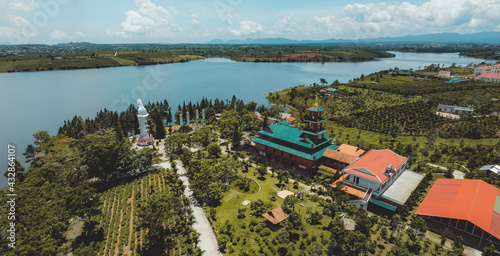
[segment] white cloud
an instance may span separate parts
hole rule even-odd
[[[50,33],[50,38],[54,40],[62,40],[70,38],[68,37],[70,36],[66,33],[62,31],[56,30]]]
[[[192,22],[195,25],[200,24],[200,22],[199,17],[200,13],[195,13],[191,12]]]
[[[85,37],[85,34],[83,32],[79,31],[75,31],[75,35],[78,37]]]
[[[13,26],[16,27],[23,27],[28,25],[29,23],[25,18],[18,16],[10,16],[10,20]]]
[[[245,20],[240,22],[240,28],[236,30],[232,29],[230,30],[231,32],[232,33],[237,36],[246,35],[250,35],[258,33],[262,31],[263,31],[263,27],[259,24],[254,21],[250,20]]]
[[[24,0],[16,0],[18,1],[13,1],[9,2],[9,8],[15,10],[23,11],[27,12],[32,10],[38,7],[38,5],[34,0],[30,1]]]
[[[384,36],[397,36],[409,34],[418,34],[448,32],[469,33],[492,30],[497,30],[497,26],[500,22],[500,1],[494,0],[431,0],[420,5],[417,5],[406,2],[396,3],[388,3],[384,2],[367,4],[349,4],[344,7],[341,14],[318,17],[313,17],[313,21],[317,24],[322,31],[327,33],[331,36],[347,38],[368,38]]]
[[[164,8],[153,3],[149,0],[134,0],[138,10],[130,10],[126,12],[127,17],[125,21],[121,23],[121,30],[117,32],[111,32],[109,29],[107,33],[120,35],[124,37],[131,37],[134,35],[144,35],[156,37],[171,36],[183,29],[174,23],[174,18],[172,14]],[[172,13],[177,13],[177,9],[171,8],[170,9]]]
[[[226,24],[227,24],[231,25],[232,23],[233,16],[232,16],[230,12],[226,12],[223,18],[223,22]]]

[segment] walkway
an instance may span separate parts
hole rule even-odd
[[[464,177],[464,173],[460,171],[456,170],[453,170],[453,175],[455,179],[463,179]],[[449,169],[446,167],[430,163],[427,163],[427,165],[447,171]]]
[[[191,207],[196,221],[193,225],[193,228],[200,234],[199,241],[199,247],[204,251],[204,255],[214,256],[217,255],[222,255],[218,249],[218,245],[217,240],[210,223],[207,218],[204,209],[196,201],[192,196],[193,192],[191,191],[190,186],[185,168],[180,160],[175,160],[180,178],[183,182],[186,187],[184,193],[185,196],[191,199]]]

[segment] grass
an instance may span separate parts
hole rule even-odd
[[[240,175],[245,178],[251,178],[261,186],[261,191],[255,194],[241,194],[234,190],[227,192],[224,197],[220,206],[216,207],[216,215],[212,224],[219,237],[227,222],[232,226],[234,231],[231,236],[231,248],[226,255],[240,255],[243,251],[252,250],[266,254],[262,247],[266,247],[264,243],[273,243],[269,242],[278,236],[279,231],[274,231],[268,236],[262,236],[260,231],[266,228],[265,219],[261,216],[250,216],[251,212],[251,203],[245,206],[241,203],[246,200],[254,202],[260,199],[266,204],[269,204],[269,210],[283,204],[283,200],[275,195],[279,191],[277,178],[270,175],[272,174],[266,174],[264,179],[258,179],[255,173],[255,168],[251,167],[248,173],[241,173]],[[321,228],[327,225],[332,219],[324,215],[320,225],[311,225],[304,221],[307,215],[307,210],[312,210],[322,212],[322,207],[317,203],[310,200],[306,197],[302,202],[304,206],[300,207],[300,203],[295,206],[296,211],[300,214],[303,221],[304,231],[298,232],[306,233],[310,236],[318,236],[329,237],[330,233]],[[296,193],[300,189],[294,189],[292,183],[286,183],[285,188]],[[246,209],[245,218],[238,218],[238,209]],[[276,200],[272,202],[271,198],[274,194]],[[259,223],[252,227],[252,223]]]
[[[244,177],[242,177],[230,183],[231,188],[241,193],[248,194],[253,194],[258,193],[260,189],[258,184],[257,183],[257,182],[252,179]],[[245,185],[248,184],[246,188]]]
[[[131,60],[115,57],[110,57],[110,59],[112,59],[116,61],[122,65],[135,65],[136,63],[136,62]]]

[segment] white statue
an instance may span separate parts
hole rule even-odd
[[[147,118],[149,115],[141,100],[139,99],[137,100],[138,110],[138,119],[140,132],[139,137],[137,143],[137,145],[142,146],[147,146],[153,144],[154,140],[153,136],[150,134],[147,125]]]

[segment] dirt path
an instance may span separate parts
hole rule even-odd
[[[106,241],[104,250],[104,254],[105,256],[108,248],[109,237],[112,229],[113,217],[114,216],[113,213],[116,200],[116,197],[114,197],[113,202],[111,208],[110,218],[108,230],[106,238]]]
[[[122,226],[121,224],[123,220],[123,209],[121,209],[120,213],[119,226],[117,236],[116,245],[114,251],[114,256],[118,256],[119,254],[120,237]]]
[[[135,183],[132,188],[132,192],[131,197],[126,202],[131,204],[130,218],[129,225],[129,234],[128,245],[124,247],[123,251],[124,255],[132,255],[131,246],[132,237],[134,229],[133,227],[134,221],[134,208],[135,190]]]

